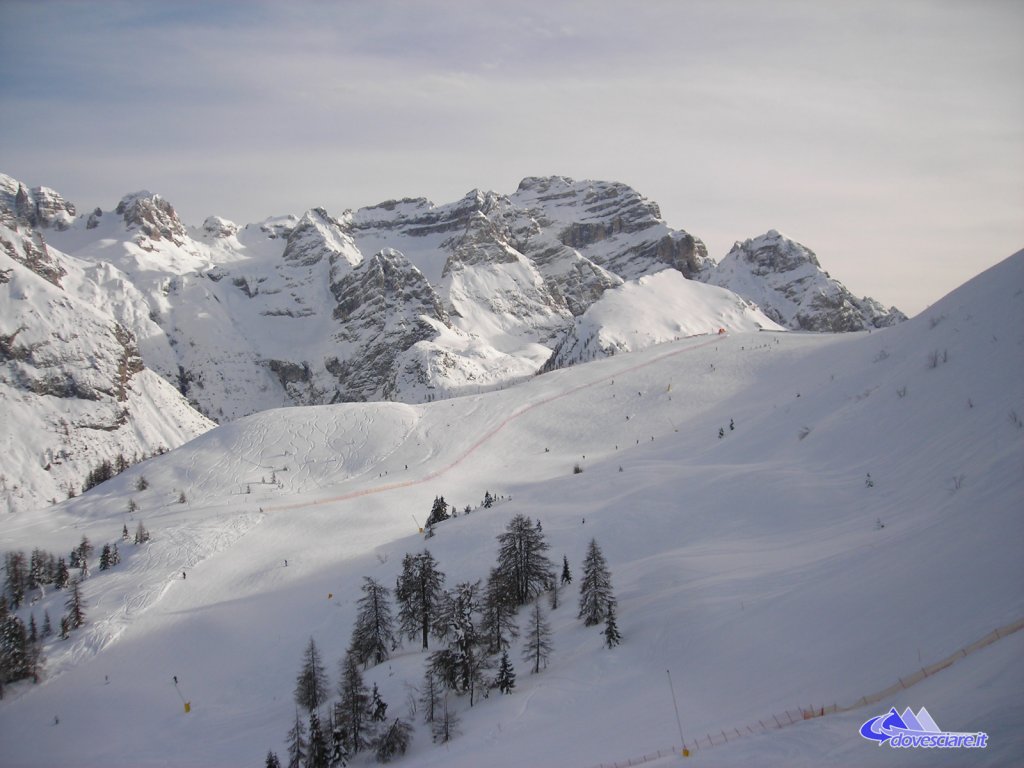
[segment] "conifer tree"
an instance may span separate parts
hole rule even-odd
[[[396,646],[390,603],[390,590],[370,577],[365,577],[362,588],[363,596],[357,603],[358,612],[352,635],[350,648],[364,668],[371,663],[379,664],[388,658],[389,650]]]
[[[328,697],[328,680],[320,654],[314,640],[311,636],[304,652],[301,670],[297,678],[294,694],[295,700],[298,705],[306,710],[311,712],[321,705]]]
[[[547,589],[553,577],[553,566],[544,553],[549,549],[549,545],[545,542],[542,533],[532,524],[531,519],[520,514],[510,519],[505,532],[497,537],[499,542],[498,569],[508,586],[511,598],[516,606],[524,605]]]
[[[437,743],[446,743],[458,735],[458,727],[459,719],[454,709],[449,706],[447,693],[445,694],[440,703],[437,714],[432,725],[432,733],[433,741]]]
[[[54,584],[57,589],[63,589],[67,587],[69,583],[70,577],[69,571],[63,557],[59,557],[57,564]]]
[[[552,648],[550,637],[550,628],[543,616],[542,610],[539,602],[535,602],[530,613],[530,619],[526,634],[522,655],[524,661],[532,665],[532,673],[538,673],[542,667],[546,667]]]
[[[83,535],[80,543],[76,549],[77,557],[78,567],[83,570],[87,569],[87,563],[94,551],[94,547],[85,535]]]
[[[583,576],[580,586],[580,594],[578,618],[583,619],[586,626],[592,626],[600,623],[605,619],[608,606],[614,604],[615,600],[612,591],[610,574],[603,555],[595,540],[591,539],[583,566]]]
[[[614,612],[614,601],[609,601],[606,614],[604,634],[606,647],[612,648],[620,644],[621,640],[621,636],[618,630]]]
[[[376,683],[374,683],[371,693],[369,706],[370,718],[371,722],[383,722],[386,718],[386,713],[388,705],[382,700]]]
[[[48,610],[44,610],[44,615],[42,627],[41,632],[42,637],[46,638],[52,635],[52,625]]]
[[[484,687],[484,674],[491,664],[481,644],[475,620],[479,609],[479,582],[459,584],[449,595],[441,622],[449,647],[431,654],[430,662],[441,681],[449,689],[469,694],[470,706],[474,704],[477,691]]]
[[[560,579],[562,585],[570,584],[572,581],[572,577],[567,556],[563,554],[563,565]]]
[[[278,757],[272,750],[268,750],[265,762],[265,768],[282,768]]]
[[[425,723],[432,724],[439,715],[441,701],[444,694],[442,684],[432,667],[428,664],[425,671],[423,686],[420,693],[419,703],[423,710]]]
[[[7,684],[25,678],[32,674],[29,643],[24,623],[14,613],[8,612],[5,607],[0,613],[0,672],[0,699],[3,695],[3,687]]]
[[[308,751],[305,763],[305,768],[328,768],[328,747],[316,710],[310,712],[309,725]]]
[[[25,599],[29,573],[24,553],[19,551],[10,551],[5,554],[5,569],[6,573],[5,590],[10,602],[10,607],[15,610],[21,606]]]
[[[74,630],[85,624],[85,616],[84,609],[86,606],[84,599],[81,595],[78,579],[74,579],[70,583],[71,592],[64,606],[69,610],[66,616],[69,630]]]
[[[286,743],[288,751],[288,768],[304,768],[304,764],[306,759],[308,744],[306,740],[306,729],[300,717],[298,708],[296,708],[294,725],[288,732],[286,739]]]
[[[340,711],[340,704],[336,703],[330,721],[330,741],[328,759],[329,768],[345,768],[349,754],[347,744],[347,737],[341,724]]]
[[[353,653],[347,652],[340,663],[339,701],[336,714],[340,725],[347,739],[346,746],[350,754],[355,755],[368,744],[370,716],[369,706],[370,700],[369,692],[364,684],[358,660]]]
[[[448,506],[443,496],[435,497],[430,513],[426,522],[426,527],[431,527],[437,523],[449,519],[450,515],[448,510]]]
[[[394,722],[376,739],[373,745],[375,749],[377,760],[382,763],[388,763],[396,757],[405,754],[409,745],[413,728],[411,724],[397,717]]]
[[[433,628],[435,619],[443,597],[444,574],[438,570],[436,562],[428,549],[417,555],[406,554],[403,559],[402,572],[396,584],[395,597],[399,607],[398,617],[401,632],[412,640],[420,634],[423,649],[428,649],[428,638]]]
[[[134,537],[134,544],[141,544],[150,541],[150,535],[140,519],[137,525]]]
[[[514,670],[509,660],[507,651],[503,650],[497,674],[495,681],[495,685],[502,694],[510,694],[515,685],[515,675]]]
[[[492,568],[485,586],[481,610],[480,632],[486,644],[488,654],[494,655],[508,647],[511,640],[518,637],[518,628],[515,617],[517,607],[511,597],[508,586],[498,568]]]
[[[107,570],[110,566],[111,549],[109,544],[105,543],[102,549],[99,564],[100,571]]]

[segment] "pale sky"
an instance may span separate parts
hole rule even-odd
[[[858,293],[916,314],[971,277],[1024,246],[1024,4],[1016,0],[797,0],[589,0],[457,0],[301,2],[74,2],[1,0],[0,170],[30,185],[53,186],[84,211],[113,208],[124,194],[146,188],[167,198],[190,225],[214,213],[244,224],[321,205],[332,214],[396,197],[425,197],[442,205],[476,188],[511,194],[525,175],[553,175],[621,181],[658,203],[668,224],[702,238],[719,261],[734,243],[775,228],[816,251],[824,268]]]

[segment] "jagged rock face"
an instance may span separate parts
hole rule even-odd
[[[0,512],[43,506],[77,491],[92,468],[120,456],[129,461],[186,442],[212,426],[168,384],[145,367],[137,338],[105,305],[71,291],[81,285],[93,285],[91,269],[42,243],[40,232],[8,209],[0,207],[0,380],[0,420],[10,435],[0,477]],[[111,274],[109,264],[103,280],[109,286],[122,279]]]
[[[284,261],[296,266],[312,266],[320,262],[322,258],[341,255],[352,266],[358,264],[362,256],[356,252],[351,239],[342,229],[338,221],[330,217],[324,209],[318,208],[307,212],[287,235],[287,242],[283,255]]]
[[[30,190],[22,183],[4,174],[0,174],[0,207],[9,211],[17,218],[24,220],[30,226],[36,228],[52,228],[62,231],[67,229],[73,221],[76,214],[76,207],[51,188],[39,186]]]
[[[15,216],[11,210],[0,207],[0,247],[13,260],[23,265],[33,272],[57,287],[61,287],[61,280],[66,273],[58,258],[50,252],[40,232],[28,225],[26,219]]]
[[[187,232],[171,204],[159,196],[146,191],[141,191],[124,197],[115,209],[115,213],[122,216],[129,229],[138,229],[147,238],[154,241],[166,240],[180,246],[184,244]]]
[[[225,238],[236,234],[239,228],[238,225],[231,221],[217,216],[209,216],[204,220],[203,227],[203,231],[208,235],[215,238]]]
[[[838,284],[814,282],[820,271],[813,253],[789,247],[756,247],[749,262],[735,256],[716,268],[700,239],[664,223],[658,206],[625,184],[554,177],[525,179],[511,196],[474,190],[451,204],[435,205],[420,197],[395,200],[335,216],[320,208],[240,227],[220,217],[208,217],[201,227],[185,227],[167,201],[146,191],[126,196],[112,213],[97,209],[66,232],[50,227],[47,244],[26,216],[62,209],[57,193],[39,194],[0,174],[0,202],[7,200],[9,225],[24,235],[1,243],[10,257],[57,285],[70,285],[88,304],[108,306],[115,321],[135,337],[147,368],[158,373],[212,419],[229,420],[266,408],[377,398],[399,398],[414,402],[502,384],[534,374],[559,348],[558,365],[582,361],[594,350],[615,351],[674,338],[677,318],[693,311],[664,295],[654,302],[657,318],[623,310],[616,295],[640,296],[629,285],[662,273],[724,284],[790,327],[839,330],[861,328],[864,316],[877,326],[902,316],[841,292]],[[92,267],[69,283],[52,255],[62,248]],[[641,324],[657,325],[658,333],[628,333],[603,304]],[[13,350],[19,335],[4,343]],[[12,278],[0,270],[0,284]]]
[[[578,182],[568,178],[555,176],[546,178],[528,177],[522,181],[512,199],[514,204],[536,212],[543,229],[552,228],[561,243],[579,251],[596,263],[624,279],[633,279],[669,266],[692,278],[709,264],[707,250],[702,241],[683,231],[671,230],[662,219],[659,207],[625,184],[587,181]]]
[[[448,326],[449,320],[439,297],[419,270],[397,251],[384,249],[357,267],[331,288],[338,303],[333,313],[341,328],[335,337],[342,349],[339,355],[328,358],[324,366],[337,380],[336,399],[344,401],[366,400],[378,397],[390,399],[396,392],[397,362],[401,354],[419,342],[431,339],[437,334],[429,319]]]
[[[796,330],[845,332],[890,326],[905,320],[906,316],[894,307],[886,310],[874,299],[854,297],[843,285],[823,271],[813,251],[772,229],[762,236],[736,243],[725,258],[713,269],[700,276],[706,282],[725,287],[758,304],[767,316],[784,326]]]

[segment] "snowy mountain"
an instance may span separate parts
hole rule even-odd
[[[188,403],[206,418],[221,423],[276,407],[379,400],[419,403],[507,386],[548,370],[720,328],[731,331],[793,327],[851,330],[862,326],[850,319],[852,305],[841,285],[823,276],[812,253],[802,263],[797,311],[778,311],[779,271],[743,272],[731,258],[716,266],[699,239],[664,223],[657,205],[624,184],[553,177],[525,179],[511,196],[473,190],[457,202],[439,206],[421,198],[391,201],[334,216],[320,208],[242,226],[212,215],[199,228],[183,224],[170,202],[147,190],[127,195],[111,210],[95,208],[87,215],[53,191],[0,175],[0,210],[4,211],[9,255],[68,297],[62,311],[84,313],[80,328],[96,333],[95,312],[127,339],[144,367],[178,392],[174,408],[155,407],[153,413],[176,413]],[[178,444],[209,425],[191,413],[176,432],[162,423],[151,427],[167,444],[105,445],[64,458],[62,473],[17,480],[21,495],[8,496],[8,506],[23,507],[65,496],[98,462],[113,461],[125,450],[141,455]],[[13,298],[5,284],[7,306],[0,335],[53,334],[21,312],[44,312]],[[8,438],[20,465],[39,464],[39,439]],[[23,393],[34,387],[5,357],[5,384]],[[34,409],[36,399],[10,397],[5,407]]]
[[[53,503],[81,490],[88,475],[105,463],[123,466],[179,445],[208,430],[213,424],[193,409],[175,388],[144,365],[136,335],[124,324],[124,311],[118,315],[88,298],[97,285],[105,285],[105,296],[120,292],[130,304],[134,296],[131,284],[108,265],[91,265],[47,248],[39,233],[5,210],[0,210],[0,380],[4,459],[0,482],[0,510],[7,512]]]
[[[0,705],[0,735],[6,765],[261,765],[269,749],[283,758],[296,711],[293,694],[304,650],[312,637],[326,661],[331,705],[366,577],[394,586],[405,554],[431,551],[447,587],[486,578],[498,554],[498,538],[517,514],[541,523],[552,561],[569,561],[575,580],[561,590],[558,609],[540,599],[552,646],[547,666],[531,675],[522,634],[509,647],[518,678],[512,693],[475,700],[451,692],[447,706],[461,718],[453,740],[436,745],[417,701],[429,655],[409,640],[361,674],[415,731],[401,765],[596,766],[668,753],[648,765],[677,765],[680,738],[705,765],[892,765],[893,753],[858,734],[862,723],[889,710],[925,707],[945,730],[988,733],[985,750],[901,750],[900,763],[911,765],[1011,765],[1024,750],[1024,631],[993,637],[1024,617],[1020,462],[1024,419],[1024,251],[969,282],[913,320],[868,334],[704,333],[554,371],[509,388],[424,404],[346,403],[273,410],[233,420],[53,508],[0,515],[0,537],[7,551],[68,553],[86,535],[98,549],[144,521],[149,543],[120,542],[122,562],[80,582],[87,620],[66,639],[45,638],[42,680],[7,684]],[[582,563],[591,539],[600,545],[611,573],[622,644],[608,649],[600,628],[576,619]],[[64,615],[68,592],[31,588],[15,614],[24,625]],[[438,495],[471,512],[440,523],[429,540],[416,531]],[[663,275],[655,272],[628,289],[661,296]],[[350,765],[374,765],[373,752],[360,752]],[[531,608],[523,607],[515,618],[524,631]],[[499,498],[490,509],[479,504],[487,491]]]
[[[908,318],[893,306],[887,310],[872,298],[856,298],[839,282],[823,271],[813,251],[773,230],[764,235],[736,243],[724,259],[713,268],[702,273],[699,278],[711,284],[726,287],[756,304],[775,322],[795,330],[845,332],[892,326]]]

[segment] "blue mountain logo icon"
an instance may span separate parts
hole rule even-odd
[[[901,748],[986,748],[988,735],[982,732],[972,733],[945,732],[940,729],[924,706],[915,714],[909,707],[901,714],[893,707],[889,712],[869,719],[860,727],[860,735],[864,738],[875,742],[879,745],[888,742],[890,747]]]

